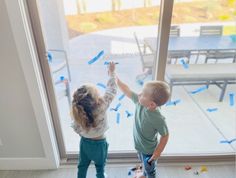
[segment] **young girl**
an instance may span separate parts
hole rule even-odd
[[[110,78],[107,83],[106,89],[105,93],[103,97],[99,95],[97,88],[93,84],[88,84],[84,85],[79,88],[75,92],[73,96],[72,106],[72,110],[73,120],[72,127],[76,133],[77,133],[81,136],[78,169],[77,178],[86,178],[87,170],[91,161],[94,161],[97,173],[97,178],[104,178],[104,169],[106,161],[108,149],[108,144],[105,137],[105,133],[108,128],[106,112],[109,106],[117,92],[117,87],[115,81],[115,65],[112,61],[109,65],[108,74]]]

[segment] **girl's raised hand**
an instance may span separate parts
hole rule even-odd
[[[115,70],[115,63],[114,62],[110,62],[108,66],[108,74],[112,74]]]

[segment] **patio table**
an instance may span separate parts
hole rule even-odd
[[[236,48],[236,42],[232,40],[230,36],[211,36],[207,37],[205,36],[203,37],[198,36],[194,37],[170,37],[169,41],[168,50],[171,51],[194,51],[221,50],[235,50]],[[150,48],[152,52],[155,52],[157,47],[157,38],[155,37],[146,37],[148,38],[144,38],[144,44]]]
[[[218,101],[222,101],[226,90],[227,84],[236,84],[235,74],[236,70],[235,66],[236,64],[192,64],[188,67],[188,71],[181,66],[168,64],[166,70],[167,70],[166,75],[166,79],[170,85],[170,88],[175,85],[199,85],[206,84],[207,86],[210,84],[214,84],[221,89],[221,93]],[[205,37],[207,36],[202,37],[170,37],[169,42],[168,48],[169,52],[194,51],[201,51],[232,50],[236,50],[236,42],[232,40],[230,36],[213,36]],[[153,37],[151,38],[144,38],[144,42],[146,46],[150,48],[152,52],[155,52],[157,47],[157,38]],[[203,73],[202,78],[198,75]],[[220,72],[226,72],[223,74]]]

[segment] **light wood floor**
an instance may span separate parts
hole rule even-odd
[[[196,163],[192,164],[188,164],[193,168],[187,172],[184,168],[186,164],[175,164],[169,165],[165,164],[163,165],[161,164],[158,166],[159,178],[235,178],[235,163],[209,163],[205,164]],[[72,165],[68,166],[62,166],[60,169],[56,170],[29,171],[0,171],[0,177],[3,178],[76,178],[76,171],[77,173],[76,165]],[[109,178],[128,178],[128,172],[132,165],[107,165],[106,172]],[[95,170],[94,166],[90,166],[87,176],[89,178],[95,178]],[[207,168],[209,170],[205,173],[200,173],[198,176],[193,173],[196,171],[200,172],[201,166],[203,166],[204,164]]]

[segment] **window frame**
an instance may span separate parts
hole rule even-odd
[[[59,114],[56,100],[54,92],[54,88],[50,71],[47,60],[46,53],[46,49],[43,32],[41,24],[37,1],[38,0],[26,0],[28,10],[30,19],[29,19],[32,28],[32,32],[35,42],[42,73],[46,90],[51,113],[52,117],[52,122],[53,124],[61,160],[66,160],[65,162],[61,161],[61,163],[73,163],[77,162],[78,153],[72,152],[67,153],[65,148],[65,144],[62,132],[62,129],[59,118]],[[153,80],[164,80],[168,50],[169,36],[172,14],[173,10],[174,0],[161,0],[160,7],[159,22],[157,34],[158,34],[157,42],[157,46],[154,63],[153,70]],[[163,163],[170,162],[198,162],[203,160],[206,161],[235,161],[234,155],[211,155],[207,154],[203,155],[167,155],[163,154],[159,161]],[[134,150],[133,152],[108,152],[108,163],[131,163],[138,162],[137,154]]]

